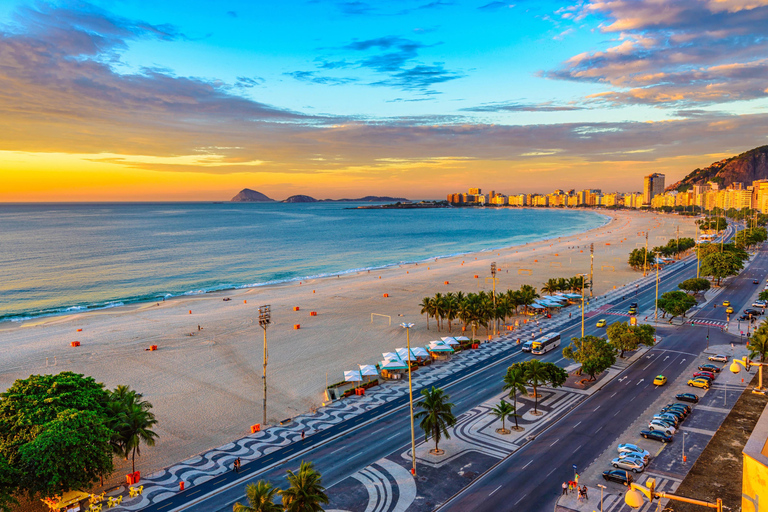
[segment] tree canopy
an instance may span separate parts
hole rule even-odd
[[[588,335],[581,338],[572,338],[571,344],[563,349],[563,357],[582,364],[581,371],[589,375],[591,380],[595,380],[597,375],[601,373],[615,363],[616,359],[616,348],[606,340],[595,336]]]
[[[764,227],[756,227],[737,232],[734,238],[735,245],[740,248],[751,247],[766,241],[768,237],[768,233]]]
[[[670,314],[670,323],[674,317],[679,316],[685,317],[685,313],[690,309],[697,304],[697,300],[690,295],[682,291],[671,291],[663,294],[658,300],[658,308],[666,314]]]
[[[627,322],[616,322],[607,327],[606,333],[609,341],[619,352],[619,357],[623,359],[625,351],[635,351],[640,345],[651,346],[655,345],[655,327],[645,324],[630,326]]]
[[[738,275],[742,269],[744,264],[744,259],[742,259],[738,253],[729,251],[723,251],[725,252],[708,254],[701,262],[700,271],[701,275],[709,276],[717,280],[717,285],[719,286],[721,279],[733,275]]]
[[[678,288],[687,292],[694,294],[704,291],[709,290],[711,286],[710,282],[706,279],[702,278],[691,278],[684,281],[678,284]]]
[[[646,269],[650,268],[655,260],[655,256],[652,252],[644,250],[646,248],[637,248],[632,250],[629,256],[628,263],[633,270],[643,270],[643,266],[645,265]]]

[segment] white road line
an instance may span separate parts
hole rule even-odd
[[[557,468],[553,468],[546,476],[547,477],[551,475],[555,470]]]
[[[614,417],[619,414],[620,411],[621,413],[621,410],[618,411],[613,415]]]
[[[611,396],[611,398],[615,396],[617,393],[618,392],[614,392]]]
[[[331,455],[345,449],[348,449],[347,445],[342,447],[330,453],[329,455]]]
[[[533,461],[532,459],[531,461],[529,461],[525,466],[524,465],[522,469],[524,469],[530,465]]]
[[[551,444],[550,443],[550,447],[555,445],[559,440],[559,438],[556,440]]]
[[[395,434],[387,438],[385,439],[388,440],[392,439],[398,435],[400,434]]]
[[[499,486],[490,493],[489,494],[490,497],[492,495],[501,488],[501,485]]]
[[[598,410],[601,406],[599,404],[593,411],[593,412]]]
[[[596,432],[593,433],[596,433],[600,431],[603,427],[602,425],[601,427],[594,431]]]
[[[521,501],[527,494],[528,493],[526,493],[515,502],[515,505]]]
[[[573,453],[575,453],[573,454],[577,453],[582,446],[583,445],[579,445],[574,451]]]
[[[579,426],[582,422],[580,421],[572,428],[575,428]]]

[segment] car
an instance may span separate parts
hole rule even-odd
[[[611,461],[611,465],[616,468],[627,470],[637,473],[644,471],[645,466],[642,461],[638,459],[628,458],[616,458]]]
[[[743,321],[747,321],[751,319],[751,318],[749,315],[743,314],[737,318],[739,319],[737,320]]]
[[[634,302],[630,304],[630,308],[632,308],[637,309],[638,307],[638,303]]]
[[[752,315],[753,317],[757,316],[761,316],[763,314],[762,311],[757,310],[753,309],[749,308],[751,309],[746,309],[745,308],[744,313],[748,315]]]
[[[654,380],[653,383],[655,385],[660,386],[664,385],[667,381],[666,377],[662,375],[657,375]]]
[[[677,429],[681,418],[679,418],[675,415],[670,412],[661,413],[654,415],[651,421],[655,421],[657,420],[663,422],[668,423]]]
[[[724,363],[728,361],[728,356],[726,355],[721,354],[718,354],[710,356],[708,358],[709,361],[722,362]]]
[[[681,403],[670,403],[663,407],[661,411],[668,409],[678,409],[682,411],[685,415],[688,415],[692,410],[691,406]]]
[[[754,307],[761,308],[765,308],[767,304],[766,301],[761,300],[757,300],[751,304]]]
[[[663,432],[668,435],[672,435],[676,433],[676,428],[672,424],[662,420],[652,419],[648,425],[649,430],[654,431],[658,430]]]
[[[721,372],[722,368],[718,366],[712,364],[706,363],[704,363],[697,368],[701,371],[710,371],[716,373],[716,374]]]
[[[675,398],[680,401],[682,401],[692,403],[697,403],[699,400],[699,396],[692,393],[679,393],[681,394],[677,394]]]
[[[596,327],[605,327],[606,325],[606,321],[605,319],[601,319],[596,323]]]
[[[640,435],[646,439],[650,439],[666,443],[673,442],[673,437],[664,433],[664,432],[656,430],[653,431],[649,430],[644,430],[640,432]]]
[[[613,470],[609,470],[602,473],[604,480],[613,482],[628,486],[634,481],[631,474],[625,470],[619,470],[615,469]]]
[[[697,379],[692,379],[687,382],[688,386],[709,389],[711,383],[707,380],[702,378],[695,378]]]
[[[628,311],[629,316],[630,315],[634,315],[637,314],[637,308],[635,307],[630,307]]]
[[[726,309],[726,313],[728,314],[732,314],[734,313],[734,309],[731,307],[727,307]]]
[[[646,456],[650,456],[650,453],[648,451],[641,448],[634,444],[627,443],[623,443],[618,445],[617,449],[619,454],[632,452],[641,454],[645,457]]]
[[[693,379],[698,379],[705,380],[711,385],[714,379],[711,378],[707,376],[698,376],[700,377],[696,377]]]
[[[646,453],[633,452],[625,452],[619,453],[619,458],[631,458],[636,459],[642,461],[646,465],[650,462],[650,455],[647,455],[647,451],[643,451]]]
[[[755,279],[753,280],[753,284],[759,284],[759,280]]]
[[[715,378],[715,374],[713,372],[707,371],[700,371],[698,372],[694,372],[693,374],[693,378],[702,377],[700,376],[706,377],[712,380],[716,379]]]
[[[676,421],[675,427],[686,418],[686,414],[682,410],[675,408],[668,408],[670,409],[660,411],[660,413],[653,417],[659,416],[662,419],[668,419],[668,417],[673,417]]]
[[[723,301],[722,305],[727,307],[731,305],[730,301],[726,300],[724,301]]]

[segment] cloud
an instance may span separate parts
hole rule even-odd
[[[658,0],[609,0],[593,2],[558,11],[561,17],[581,20],[589,16],[598,18],[602,32],[617,34],[611,46],[603,50],[586,52],[573,56],[556,69],[541,74],[548,78],[609,85],[608,92],[592,95],[591,100],[615,105],[640,104],[681,108],[763,98],[768,95],[763,85],[768,77],[767,70],[768,40],[764,34],[768,21],[768,2],[761,0],[678,0],[660,5]]]
[[[351,2],[346,2],[338,3],[337,6],[344,14],[351,15],[365,15],[373,13],[377,10],[369,4],[365,2],[357,1],[353,1]]]
[[[259,85],[261,85],[266,81],[260,77],[237,77],[236,85],[234,86],[244,88],[252,88]]]
[[[586,107],[573,104],[557,104],[553,102],[530,103],[510,102],[498,102],[496,103],[488,103],[477,106],[463,108],[459,111],[487,113],[496,112],[556,112],[581,110]]]
[[[325,85],[342,85],[352,83],[357,80],[353,78],[344,78],[324,76],[317,75],[315,71],[295,71],[293,72],[283,73],[299,81],[316,84]]]
[[[510,5],[505,2],[499,1],[494,1],[489,3],[488,3],[477,8],[478,10],[487,11],[495,11]]]
[[[236,11],[227,11],[226,14],[231,17],[234,18],[238,18],[238,15]]]

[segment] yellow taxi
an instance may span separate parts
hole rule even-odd
[[[734,313],[734,309],[732,307],[728,307],[726,310],[727,315],[728,314],[730,314]]]
[[[722,305],[727,307],[731,305],[730,301],[726,300],[724,301],[723,301]]]
[[[710,385],[709,381],[704,379],[696,378],[695,378],[688,381],[687,384],[692,387],[697,387],[702,388],[709,389]]]
[[[601,319],[596,323],[596,327],[605,327],[606,325],[606,321],[605,319]]]
[[[652,383],[657,386],[661,386],[665,384],[667,382],[667,378],[665,376],[661,375],[657,375]]]

